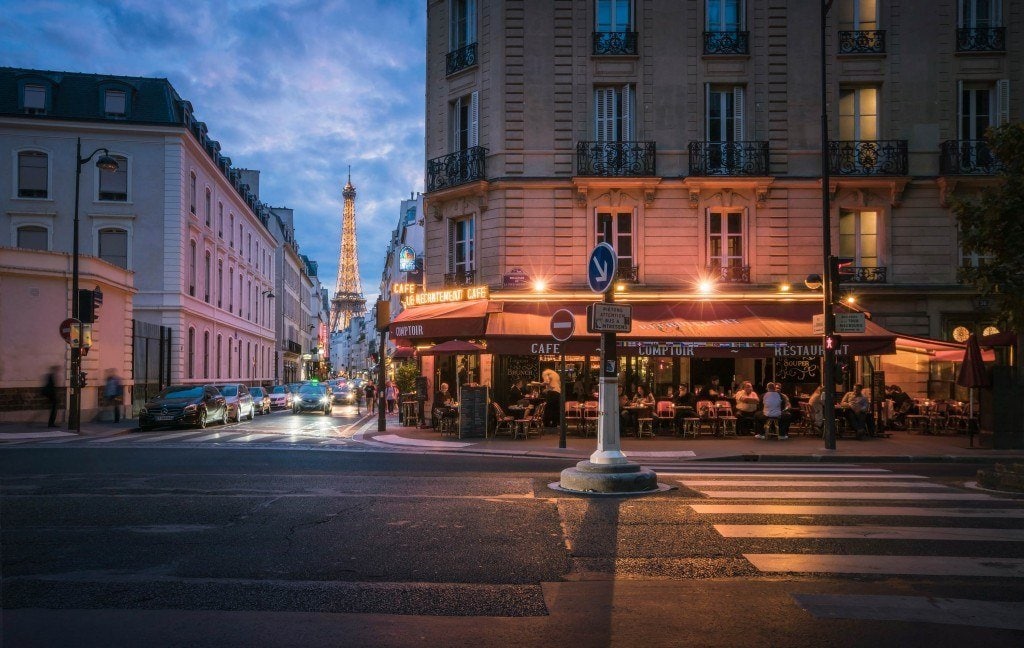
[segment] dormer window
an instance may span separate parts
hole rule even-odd
[[[107,116],[116,117],[123,117],[126,115],[127,101],[127,97],[125,92],[121,90],[106,90],[104,96],[104,111]]]
[[[42,85],[30,84],[25,84],[23,91],[23,107],[26,113],[33,114],[44,114],[46,110],[46,87]]]

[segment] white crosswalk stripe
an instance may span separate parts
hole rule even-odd
[[[1024,561],[1018,548],[1024,540],[1024,503],[994,494],[933,482],[922,476],[887,473],[864,474],[834,469],[813,474],[782,471],[741,473],[728,470],[685,473],[668,477],[713,502],[690,505],[695,514],[706,516],[716,532],[759,571],[767,573],[852,574],[923,576],[1024,578]],[[906,525],[905,516],[920,521]],[[879,501],[892,501],[895,505],[878,505]],[[809,505],[805,500],[820,500]]]

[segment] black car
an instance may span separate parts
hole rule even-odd
[[[209,385],[173,385],[166,388],[147,402],[139,412],[139,429],[145,431],[161,426],[193,425],[203,429],[211,422],[227,423],[228,409],[225,398],[216,387]]]
[[[298,413],[306,411],[322,411],[325,415],[330,415],[332,411],[332,397],[326,386],[321,383],[304,383],[299,386],[293,402],[293,413]]]

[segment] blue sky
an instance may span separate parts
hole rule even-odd
[[[369,299],[378,292],[384,252],[399,215],[399,201],[423,189],[425,5],[421,0],[187,0],[35,0],[28,2],[0,1],[0,63],[5,66],[168,78],[181,96],[189,101],[235,166],[261,170],[260,197],[267,204],[294,208],[301,251],[319,262],[320,279],[333,295],[337,274],[342,208],[341,191],[349,164],[357,193],[356,208],[362,288]]]

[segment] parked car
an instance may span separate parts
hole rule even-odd
[[[355,404],[357,400],[355,390],[348,384],[347,384],[333,391],[333,402],[339,404]]]
[[[288,409],[292,408],[293,400],[293,394],[290,388],[286,385],[274,385],[269,395],[272,409]]]
[[[252,397],[254,404],[254,408],[257,414],[269,414],[271,411],[271,402],[269,394],[267,393],[265,389],[259,386],[255,386],[248,389]]]
[[[244,384],[235,383],[231,384],[216,385],[217,387],[224,396],[228,406],[228,420],[233,419],[236,421],[240,421],[244,419],[253,420],[255,413],[255,406],[251,395],[248,389]]]
[[[306,411],[321,411],[326,415],[330,415],[332,410],[332,398],[325,385],[321,383],[314,383],[310,382],[301,384],[293,404],[293,413],[300,413]]]
[[[199,428],[206,428],[208,423],[218,421],[223,424],[227,422],[229,417],[226,399],[216,387],[208,385],[171,385],[149,400],[139,411],[139,430],[146,431],[161,426],[193,425]]]

